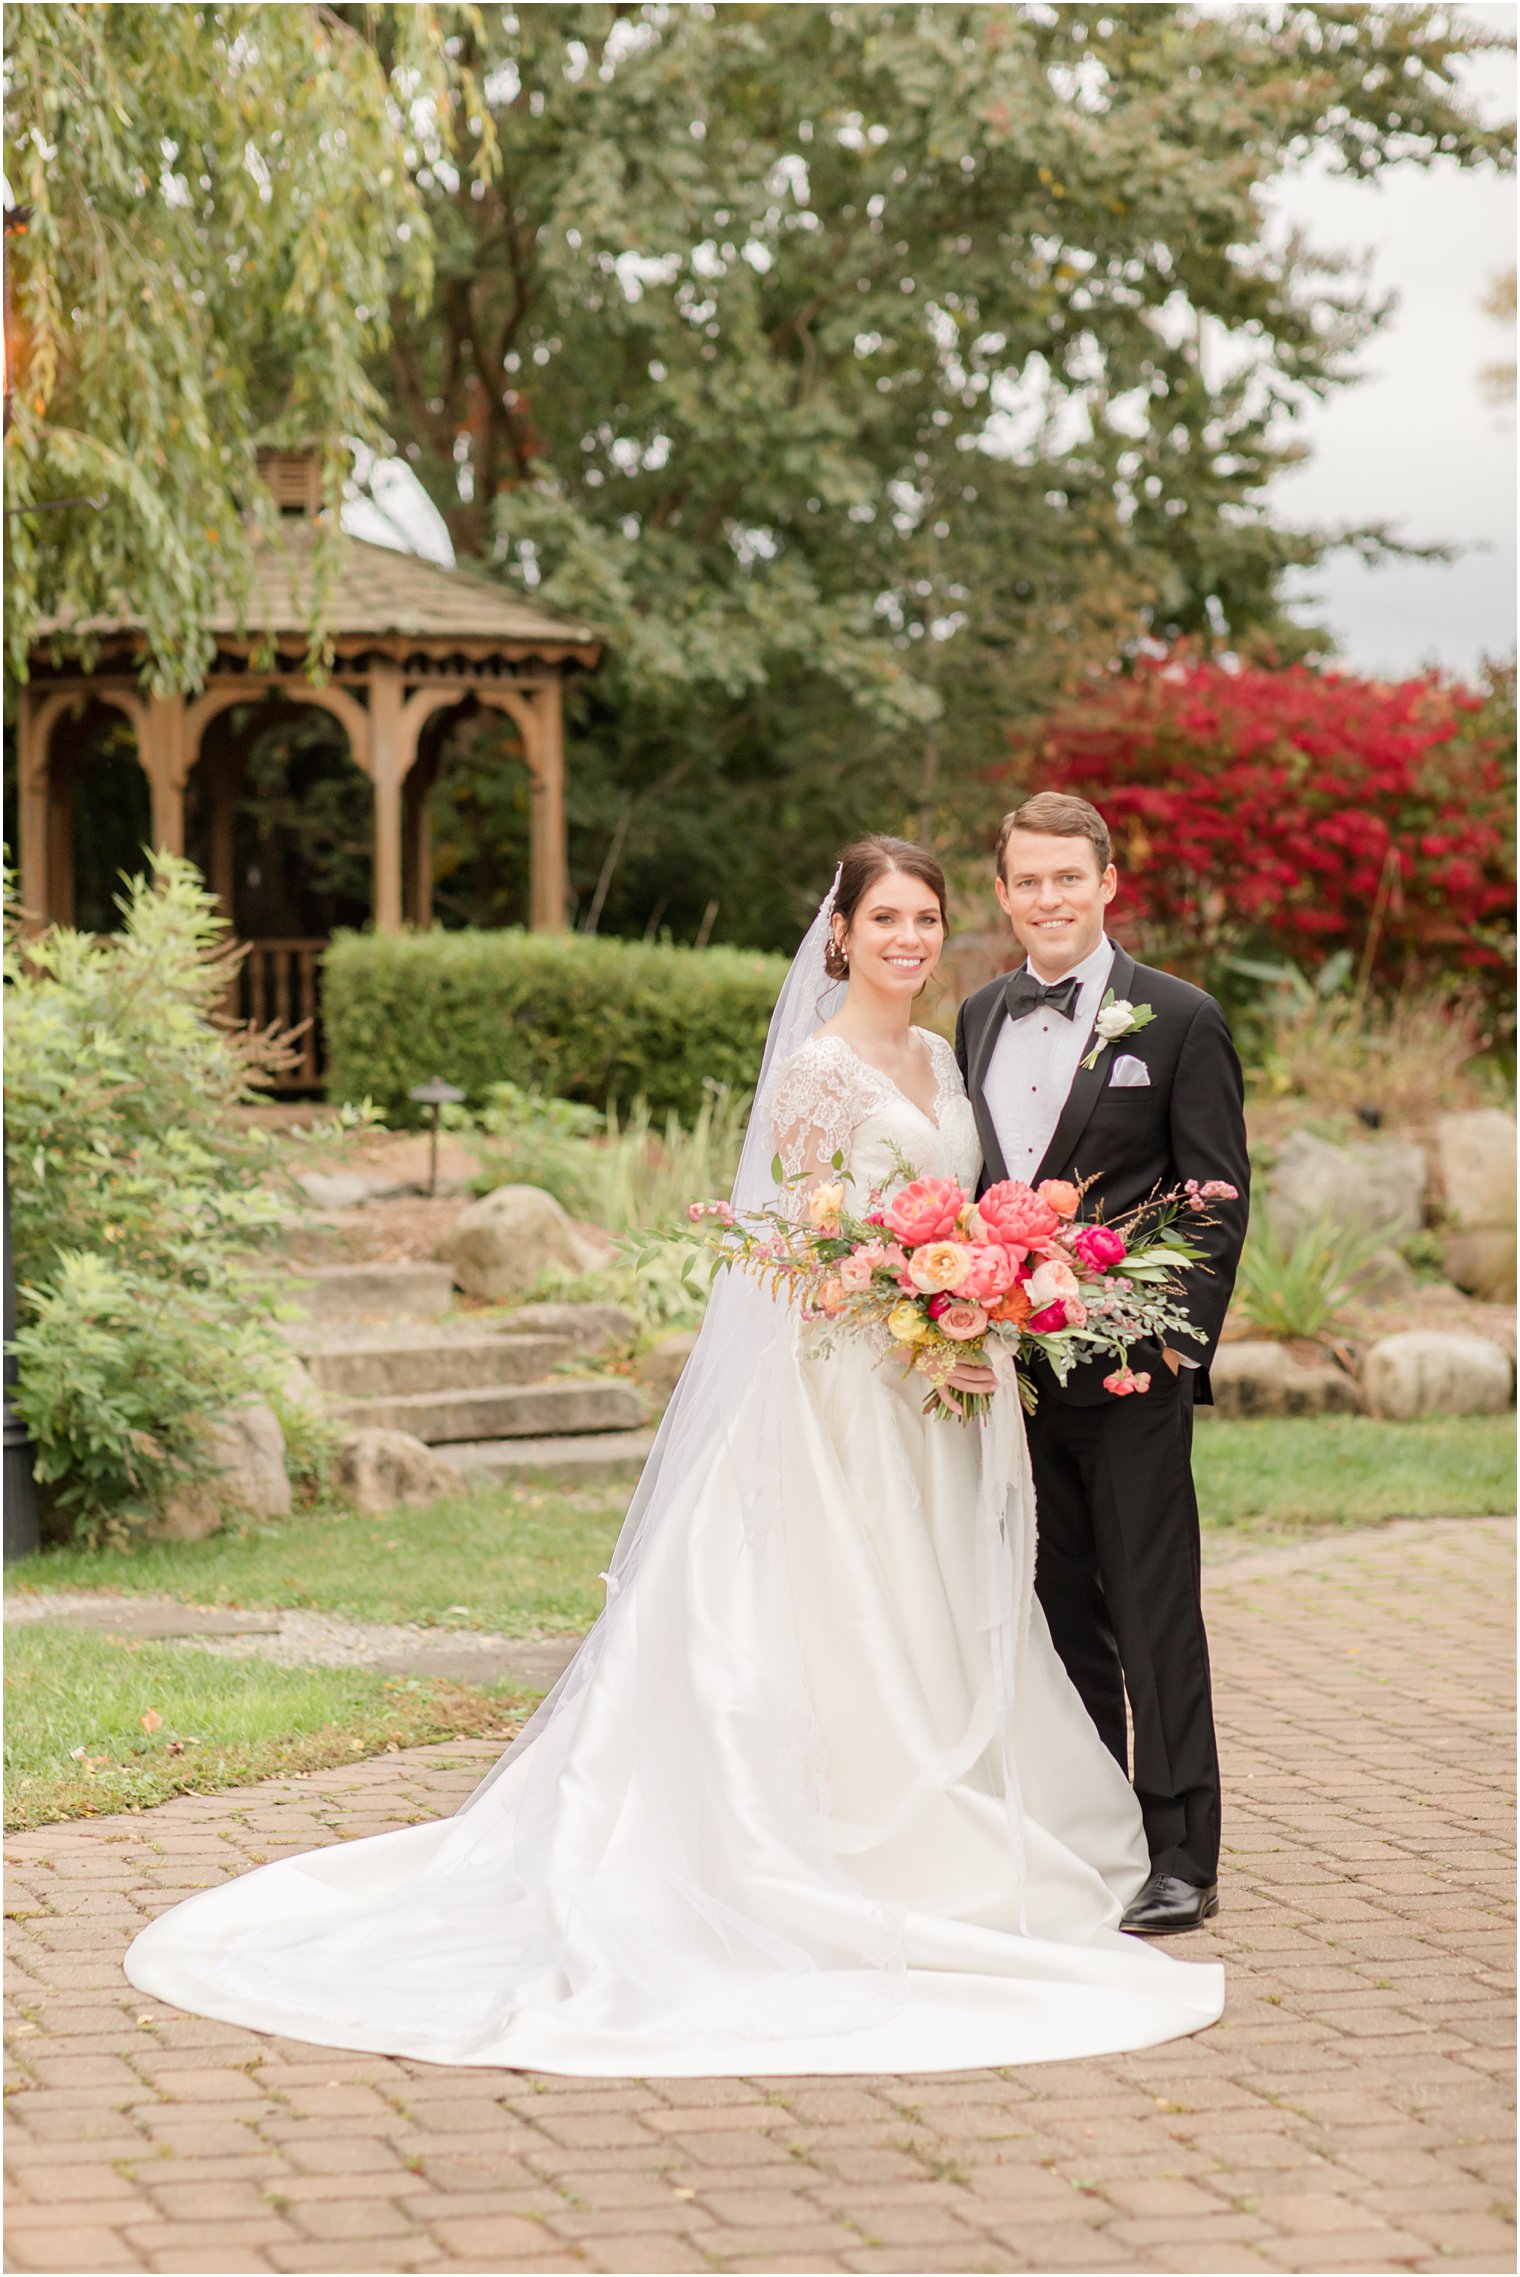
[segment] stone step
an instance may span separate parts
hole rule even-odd
[[[538,1383],[575,1353],[571,1338],[545,1335],[514,1335],[478,1330],[445,1330],[439,1329],[377,1329],[363,1334],[318,1340],[308,1337],[296,1342],[312,1379],[323,1393],[349,1400],[509,1387]]]
[[[654,1431],[632,1429],[594,1434],[488,1440],[450,1445],[448,1458],[462,1468],[472,1483],[561,1485],[569,1488],[636,1483],[654,1441]]]
[[[296,1269],[292,1277],[288,1295],[312,1317],[364,1316],[427,1317],[447,1314],[453,1304],[454,1286],[449,1268],[435,1264],[367,1264]]]
[[[515,1387],[461,1389],[421,1394],[348,1399],[332,1402],[335,1420],[351,1428],[374,1428],[403,1431],[431,1445],[452,1445],[456,1442],[552,1437],[588,1433],[628,1431],[644,1421],[645,1408],[637,1392],[625,1382],[596,1378],[575,1378]]]

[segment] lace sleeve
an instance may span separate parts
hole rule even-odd
[[[830,1173],[836,1153],[848,1156],[851,1135],[862,1110],[856,1085],[852,1080],[851,1055],[832,1038],[819,1038],[808,1044],[783,1068],[770,1100],[771,1128],[786,1178],[806,1180],[808,1186],[822,1181]],[[801,1186],[791,1189],[799,1198],[808,1188]]]

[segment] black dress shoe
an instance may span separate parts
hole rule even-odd
[[[1156,1936],[1176,1934],[1196,1929],[1218,1911],[1217,1883],[1195,1886],[1172,1873],[1154,1871],[1122,1917],[1120,1929],[1134,1934]]]

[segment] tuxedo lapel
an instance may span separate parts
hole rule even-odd
[[[1006,1018],[1001,988],[992,997],[990,1008],[978,1034],[972,1039],[968,1059],[968,1091],[983,1151],[984,1171],[988,1183],[997,1183],[1007,1178],[1007,1170],[997,1133],[987,1106],[984,1087],[986,1072]]]
[[[1060,1166],[1069,1161],[1094,1110],[1108,1076],[1108,1050],[1104,1050],[1091,1067],[1080,1063],[1047,1148],[1030,1184],[1037,1186],[1044,1179],[1055,1175]],[[1117,945],[1104,995],[1111,991],[1116,999],[1128,996],[1135,969],[1134,959]],[[1098,1039],[1095,1024],[1083,1047],[1082,1061],[1088,1060]]]

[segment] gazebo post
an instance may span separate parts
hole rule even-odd
[[[565,805],[562,679],[556,672],[540,689],[533,704],[534,748],[532,755],[530,924],[534,931],[559,932],[565,930],[568,888]]]
[[[184,697],[178,694],[168,697],[150,696],[141,756],[150,785],[153,844],[157,851],[183,856],[184,848],[185,763],[183,750],[185,715]]]
[[[404,768],[401,715],[403,698],[402,675],[399,666],[386,660],[372,664],[369,676],[370,764],[374,803],[372,915],[376,933],[398,933],[402,926],[401,805]]]

